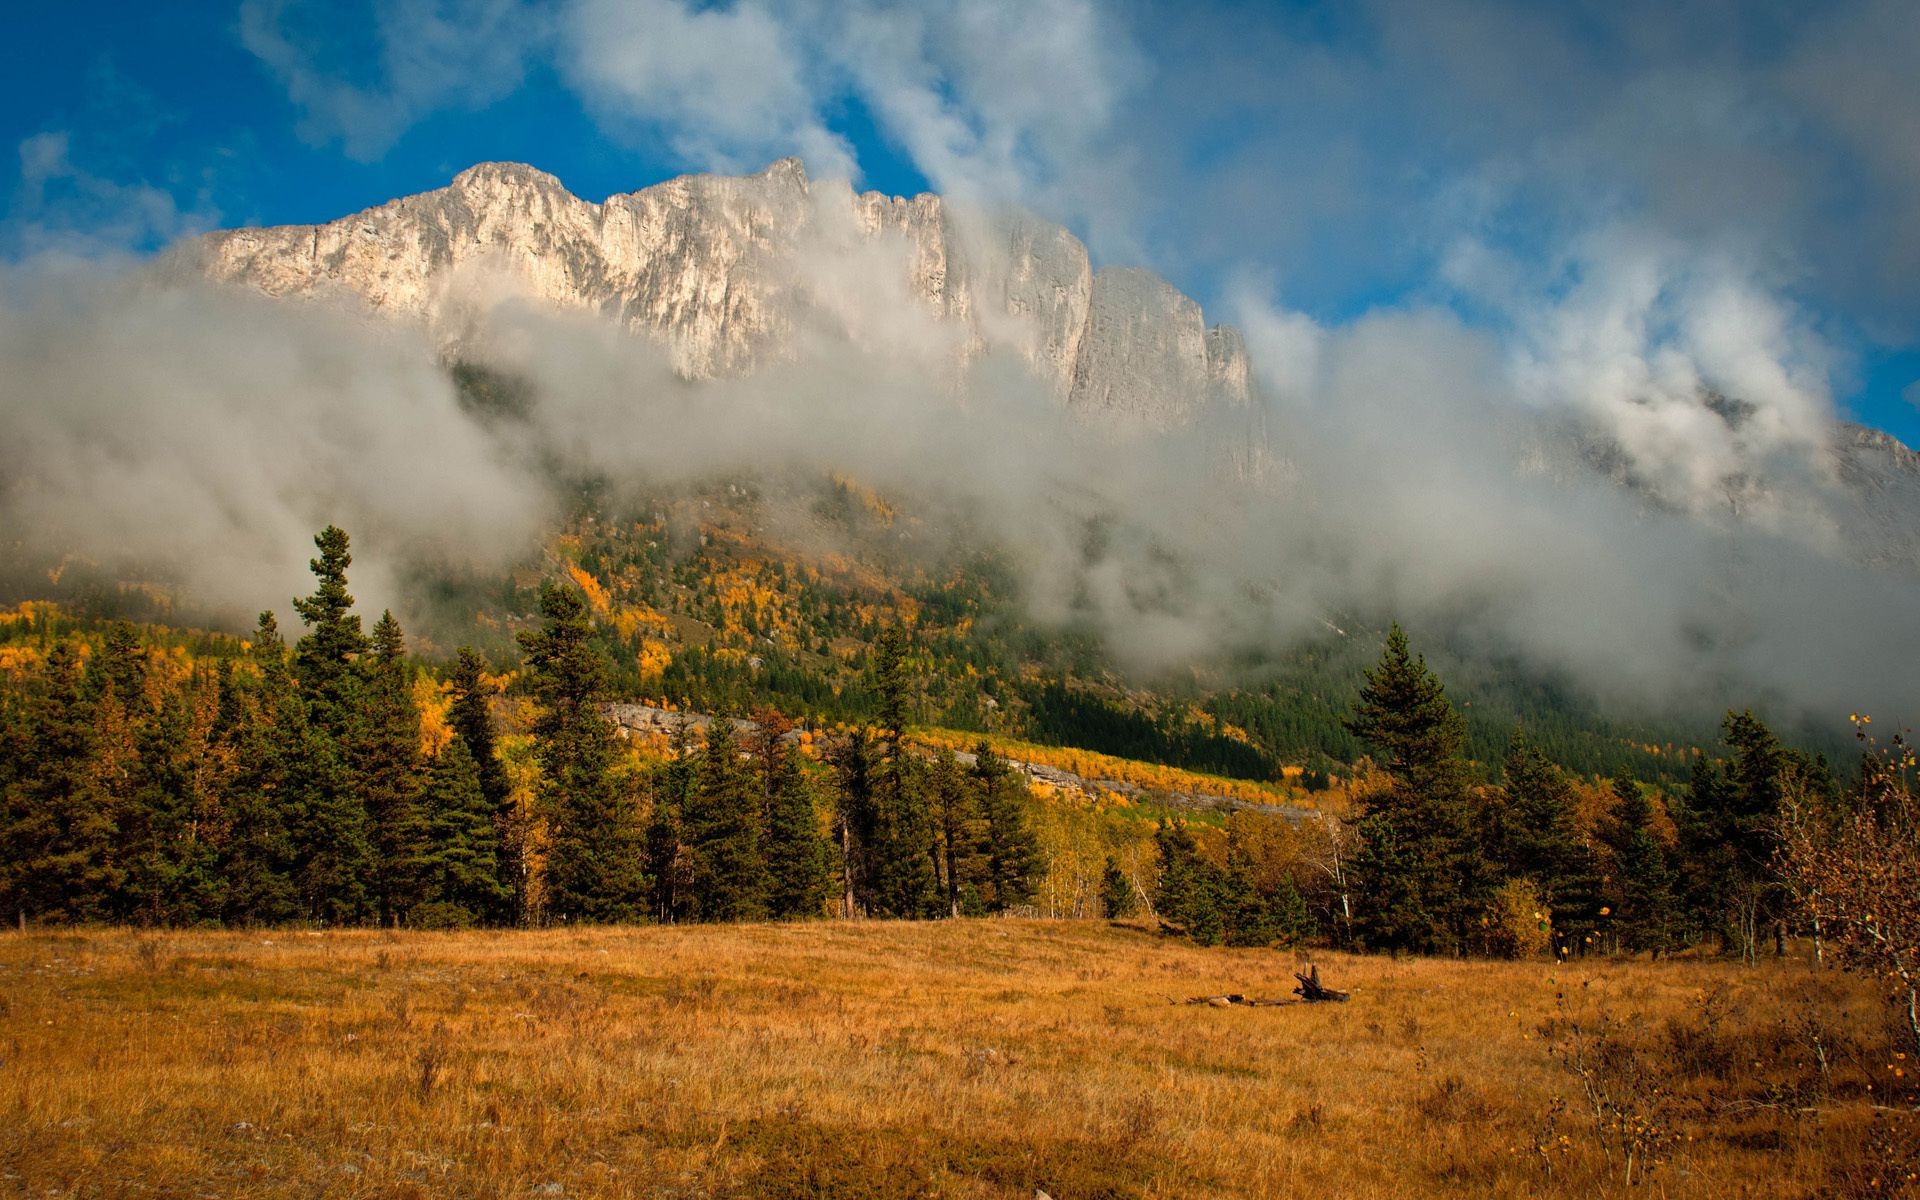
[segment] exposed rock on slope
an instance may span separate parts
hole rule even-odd
[[[840,268],[867,255],[934,319],[952,328],[954,345],[964,357],[999,348],[1019,354],[1068,405],[1163,424],[1182,423],[1210,404],[1247,405],[1251,394],[1245,345],[1235,329],[1205,327],[1199,305],[1147,271],[1091,268],[1085,246],[1066,230],[1018,213],[984,218],[956,212],[938,196],[855,195],[843,182],[810,183],[798,159],[786,159],[751,177],[689,175],[597,204],[574,197],[552,176],[519,164],[485,163],[463,172],[446,188],[398,200],[325,225],[232,230],[204,236],[176,254],[214,279],[243,283],[275,296],[356,295],[377,312],[425,319],[447,343],[459,342],[472,302],[504,291],[565,309],[599,312],[668,344],[682,373],[695,378],[744,372],[789,345],[798,322],[840,322],[836,332],[859,337],[863,298],[851,295],[875,276]]]

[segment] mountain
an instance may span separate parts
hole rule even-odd
[[[324,225],[236,229],[196,238],[173,252],[175,265],[283,297],[355,296],[376,312],[425,320],[445,346],[459,345],[472,300],[509,293],[567,310],[600,313],[667,346],[680,373],[694,379],[744,372],[786,349],[803,326],[824,322],[854,340],[883,335],[846,295],[847,263],[876,266],[952,335],[953,350],[964,361],[991,349],[1015,352],[1071,408],[1165,425],[1184,423],[1210,405],[1250,406],[1252,391],[1245,343],[1233,327],[1205,325],[1200,305],[1148,271],[1110,267],[1093,270],[1085,246],[1068,231],[1019,212],[974,215],[929,194],[906,199],[808,179],[801,162],[790,157],[753,176],[688,175],[596,204],[573,196],[555,177],[521,164],[486,163],[461,172],[448,187],[394,201]],[[875,273],[859,271],[854,286],[864,286]]]

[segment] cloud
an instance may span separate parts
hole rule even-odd
[[[64,130],[40,132],[25,139],[17,146],[21,182],[4,225],[0,225],[0,246],[19,258],[61,256],[88,258],[160,247],[184,235],[209,228],[216,218],[208,211],[183,212],[169,191],[144,183],[120,183],[89,170],[73,161],[72,134]]]
[[[514,91],[522,81],[528,57],[539,52],[547,37],[543,9],[514,0],[376,0],[369,28],[340,6],[304,0],[241,0],[238,32],[243,46],[273,72],[302,116],[299,135],[317,145],[338,143],[348,157],[365,163],[381,158],[418,120],[444,109],[478,109]]]

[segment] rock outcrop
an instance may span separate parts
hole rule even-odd
[[[1084,245],[1068,231],[1022,213],[964,214],[934,195],[902,198],[809,181],[799,160],[786,158],[754,176],[689,175],[595,204],[572,195],[553,176],[520,164],[487,163],[463,171],[444,189],[406,197],[324,225],[240,229],[209,234],[180,247],[172,260],[212,277],[285,297],[355,296],[376,312],[425,320],[450,345],[464,337],[474,306],[505,293],[561,308],[600,313],[671,348],[676,368],[691,379],[745,372],[784,351],[799,322],[840,321],[852,334],[860,304],[885,304],[887,294],[852,296],[880,275],[953,333],[952,344],[964,358],[995,349],[1017,353],[1070,408],[1159,425],[1181,424],[1213,404],[1248,406],[1252,390],[1244,341],[1233,328],[1205,326],[1199,305],[1148,271],[1114,268],[1093,271]]]

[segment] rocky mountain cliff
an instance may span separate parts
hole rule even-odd
[[[1214,404],[1245,406],[1252,400],[1248,359],[1239,331],[1205,324],[1198,304],[1149,271],[1091,267],[1086,247],[1068,231],[1022,214],[966,215],[932,194],[906,199],[808,179],[798,159],[785,159],[750,177],[689,175],[595,204],[572,195],[554,177],[522,164],[487,163],[462,171],[447,188],[397,200],[324,225],[237,229],[205,235],[176,250],[174,260],[212,277],[288,298],[352,293],[378,312],[425,319],[446,344],[457,344],[471,298],[508,292],[559,307],[601,313],[668,346],[681,373],[694,379],[742,372],[784,351],[801,324],[839,323],[838,334],[861,337],[861,301],[849,294],[886,275],[952,335],[952,348],[965,359],[992,348],[1017,353],[1071,407],[1172,426]]]

